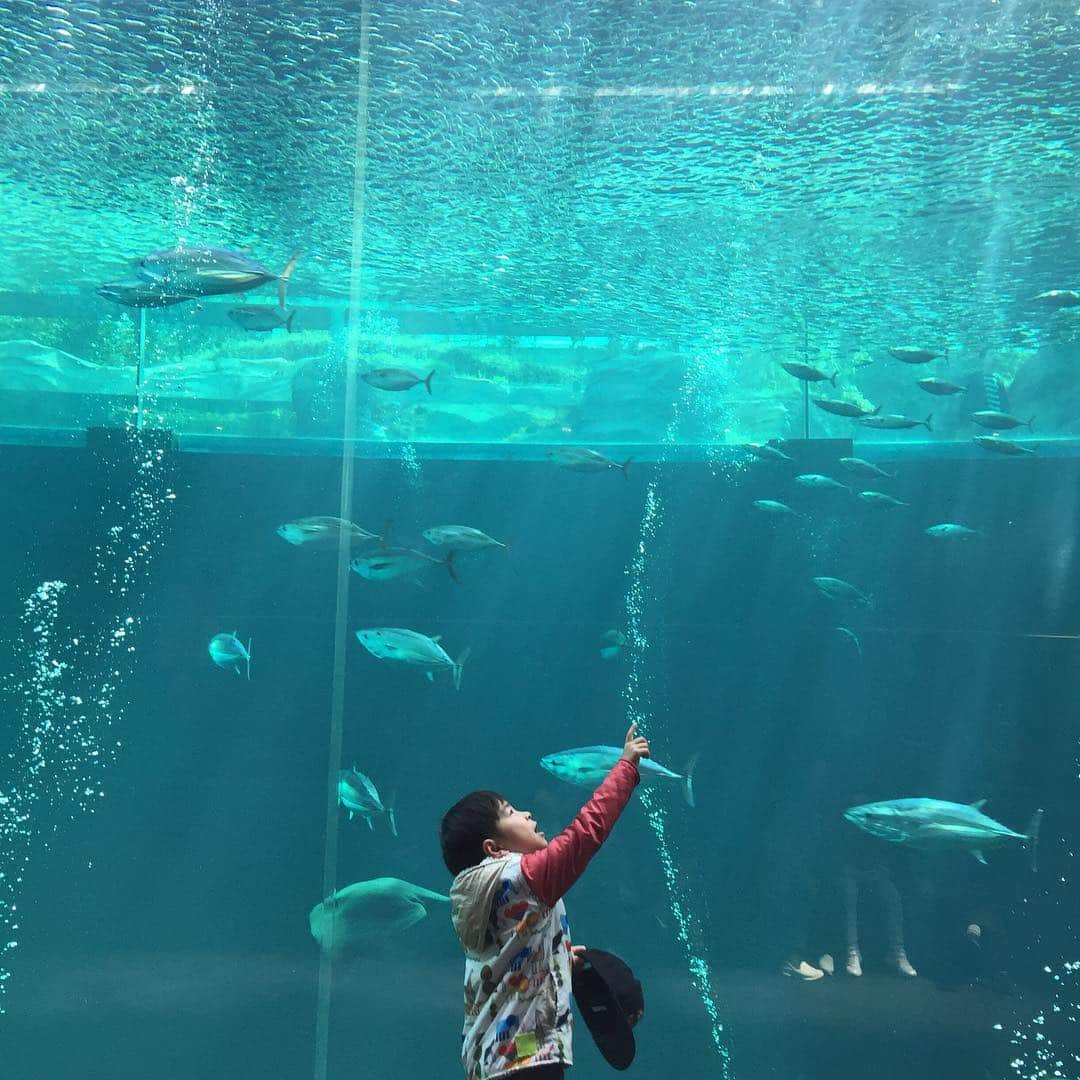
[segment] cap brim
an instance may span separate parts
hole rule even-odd
[[[610,987],[594,967],[589,966],[574,971],[572,978],[574,996],[580,1013],[595,1043],[607,1062],[614,1068],[621,1071],[629,1067],[635,1056],[636,1046],[632,1029]]]

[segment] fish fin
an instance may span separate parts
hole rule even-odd
[[[249,638],[247,649],[246,663],[247,667],[247,678],[250,682],[250,675],[251,657],[253,641],[253,638]]]
[[[467,646],[459,656],[453,666],[453,678],[455,690],[460,690],[462,673],[463,668],[471,653],[471,646]]]
[[[987,865],[987,861],[982,851],[978,850],[973,850],[972,853],[973,857],[982,865]]]
[[[837,386],[837,379],[840,371],[836,371],[831,378],[830,382],[834,388]]]
[[[454,582],[460,584],[460,579],[457,573],[454,561],[455,551],[450,550],[447,555],[445,562],[448,573]]]
[[[431,384],[431,380],[435,372],[434,368],[423,381],[429,395],[433,394],[432,393]]]
[[[628,469],[634,457],[630,456],[619,467],[623,474],[625,479],[629,479]]]
[[[1037,809],[1028,824],[1026,832],[1026,843],[1030,850],[1030,864],[1032,872],[1037,872],[1038,866],[1037,860],[1039,836],[1042,818],[1044,813],[1043,809]]]
[[[426,671],[425,674],[426,679],[430,682],[434,682],[434,674],[430,671]]]
[[[1025,425],[1029,427],[1029,430],[1033,431],[1033,426],[1034,414],[1028,420]]]
[[[288,316],[285,322],[285,326],[288,333],[293,333],[292,325],[293,319],[296,313],[295,308]]]
[[[285,297],[289,279],[301,254],[299,250],[293,252],[293,253],[278,277],[278,289],[279,307],[285,309]]]
[[[439,635],[434,635],[430,638],[433,642],[438,643],[442,640],[442,634],[437,634]]]
[[[981,811],[986,805],[988,801],[986,797],[973,802],[969,804],[971,808]]]
[[[388,821],[392,836],[399,837],[396,820],[396,799],[397,793],[395,789],[386,805],[386,809]]]
[[[368,827],[370,831],[374,831],[374,828],[372,820],[370,816],[366,816],[365,819]]]
[[[927,428],[927,430],[932,432],[932,428],[931,423],[933,416],[931,412],[923,422]]]
[[[348,812],[348,819],[350,822],[354,820],[354,811],[350,810]]]
[[[693,786],[693,779],[694,773],[701,755],[700,751],[692,755],[687,764],[683,781],[684,798],[688,806],[692,808],[696,807],[695,796]]]
[[[379,538],[380,550],[385,551],[389,548],[392,523],[392,519],[387,519],[384,524],[384,528],[382,534]]]

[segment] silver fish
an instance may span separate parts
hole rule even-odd
[[[917,385],[926,392],[939,396],[947,396],[966,392],[968,387],[958,385],[945,380],[934,378],[917,379]]]
[[[282,309],[267,305],[250,305],[231,309],[228,313],[229,317],[246,331],[261,332],[268,332],[284,327],[287,332],[292,332],[292,322],[296,313],[295,309]]]
[[[795,477],[795,482],[801,486],[814,489],[837,489],[846,491],[850,491],[849,487],[830,477],[822,474],[801,474]]]
[[[856,419],[876,415],[880,410],[880,406],[873,409],[865,409],[851,402],[839,400],[819,398],[810,399],[818,408],[835,415]]]
[[[909,364],[918,364],[927,363],[944,355],[930,350],[914,348],[899,347],[888,349],[889,354],[896,359]]]
[[[351,548],[376,541],[379,537],[355,524],[337,517],[325,516],[317,516],[299,519],[280,525],[276,530],[277,534],[288,543],[298,546],[306,546],[315,550],[337,548],[344,534]]]
[[[896,479],[896,474],[889,473],[870,462],[860,458],[850,457],[841,457],[838,462],[846,469],[856,475],[869,478]]]
[[[872,598],[862,592],[852,584],[842,579],[832,577],[820,576],[813,578],[813,582],[820,592],[827,598],[848,601],[870,607],[874,606]]]
[[[602,472],[611,469],[621,470],[625,478],[628,479],[628,468],[633,458],[628,458],[621,465],[598,452],[587,448],[568,448],[549,450],[546,455],[559,466],[569,470],[581,472]]]
[[[982,410],[971,414],[971,420],[980,426],[993,430],[1008,430],[1019,427],[1026,426],[1032,431],[1034,415],[1025,421],[1005,413],[993,410]]]
[[[744,444],[742,448],[762,460],[789,461],[794,460],[788,455],[776,447],[769,444],[764,444],[751,442]]]
[[[766,513],[779,516],[788,515],[799,517],[803,516],[785,504],[774,500],[761,499],[753,501],[753,506]]]
[[[864,502],[869,505],[880,508],[884,508],[907,507],[909,504],[885,493],[870,490],[858,492],[857,497]]]
[[[432,903],[449,903],[449,897],[396,878],[378,878],[345,886],[314,907],[309,914],[309,929],[323,952],[338,956],[372,943],[384,940],[388,934],[402,932],[425,918]]]
[[[805,382],[829,381],[835,388],[838,372],[834,372],[832,376],[810,365],[799,362],[782,362],[780,366],[789,374]]]
[[[455,551],[449,551],[445,559],[437,559],[410,548],[398,547],[384,547],[376,553],[357,557],[350,562],[350,569],[366,580],[383,581],[414,577],[418,574],[434,566],[444,566],[453,580],[459,582],[454,563]]]
[[[855,633],[849,628],[842,626],[836,626],[836,631],[843,635],[852,642],[859,658],[862,661],[863,655],[859,639]]]
[[[1037,295],[1033,300],[1055,310],[1080,306],[1080,294],[1072,290],[1050,290]]]
[[[377,389],[387,391],[406,391],[420,384],[424,385],[429,395],[432,395],[431,381],[436,370],[432,370],[426,377],[420,377],[405,369],[395,368],[383,368],[365,371],[360,375],[364,382]]]
[[[942,523],[928,527],[925,531],[926,535],[941,539],[967,539],[984,535],[978,531],[957,523]]]
[[[932,413],[923,420],[914,420],[898,414],[886,414],[860,418],[857,422],[864,426],[877,429],[890,430],[901,430],[913,428],[921,425],[926,427],[928,431],[932,431],[931,423],[932,419]]]
[[[423,531],[422,535],[430,544],[449,548],[455,551],[463,551],[468,552],[481,550],[488,547],[497,547],[505,549],[507,545],[472,527],[456,525],[433,526]]]
[[[350,822],[358,815],[364,818],[369,828],[374,830],[372,818],[378,814],[386,814],[392,835],[398,837],[395,808],[384,806],[378,791],[371,779],[360,771],[355,764],[349,769],[340,771],[338,785],[338,801],[348,811]]]
[[[179,246],[172,249],[153,252],[137,261],[135,270],[138,276],[172,292],[194,297],[244,292],[271,281],[278,281],[279,308],[284,308],[286,288],[299,257],[298,251],[293,254],[280,274],[276,274],[244,253],[228,249],[194,246]]]
[[[602,637],[602,644],[599,651],[602,658],[606,660],[613,659],[619,655],[626,642],[626,637],[622,632],[616,629],[605,631],[605,633]]]
[[[433,670],[450,670],[455,689],[460,690],[462,670],[470,651],[467,647],[455,662],[439,644],[440,636],[430,637],[409,629],[397,628],[373,628],[356,631],[356,637],[369,653],[379,659],[390,660],[422,667],[429,680],[433,680]]]
[[[246,648],[235,632],[229,633],[219,633],[210,640],[208,647],[208,651],[212,660],[217,666],[229,669],[240,675],[242,668],[246,671],[246,677],[250,681],[251,648],[253,639],[249,639]]]
[[[1025,833],[1016,833],[981,812],[987,800],[980,800],[972,804],[961,804],[928,798],[903,798],[851,807],[843,813],[848,821],[870,834],[892,842],[924,850],[957,850],[969,852],[981,863],[985,863],[984,849],[1014,841],[1031,850],[1031,869],[1036,870],[1038,838],[1043,810],[1036,810]]]
[[[984,448],[999,453],[1009,455],[1033,455],[1035,451],[1010,440],[995,436],[987,436],[982,435],[973,437],[973,441]]]
[[[595,790],[618,761],[622,753],[622,747],[597,745],[565,750],[547,755],[540,760],[541,766],[559,779],[579,787]],[[641,780],[646,782],[659,781],[673,781],[682,785],[685,800],[689,806],[694,807],[693,775],[698,757],[695,753],[689,762],[685,775],[678,774],[644,757],[638,763]]]
[[[191,295],[168,288],[164,284],[144,280],[130,279],[102,284],[96,291],[105,299],[133,308],[160,308],[170,306],[193,299]]]

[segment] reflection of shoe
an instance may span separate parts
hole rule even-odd
[[[804,961],[800,961],[797,965],[790,961],[786,961],[781,969],[781,974],[785,976],[797,978],[803,981],[815,981],[823,977],[824,972]]]
[[[857,977],[862,976],[861,957],[858,948],[848,949],[846,965],[845,967],[848,974]]]
[[[823,954],[819,960],[818,966],[827,975],[833,975],[835,969],[834,960],[831,954]]]
[[[890,954],[887,962],[897,970],[901,974],[908,977],[917,977],[917,972],[909,961],[904,950],[900,948],[897,952]]]

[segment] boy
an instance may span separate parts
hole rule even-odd
[[[476,791],[459,801],[443,818],[440,836],[445,863],[455,877],[451,890],[452,921],[465,949],[465,1017],[462,1041],[462,1060],[468,1080],[482,1080],[524,1070],[521,1080],[559,1080],[572,1062],[570,1004],[571,966],[582,947],[572,948],[563,899],[608,835],[639,781],[638,760],[649,755],[648,741],[638,736],[636,722],[628,730],[621,756],[570,826],[548,843],[528,812],[518,810],[494,791]]]

